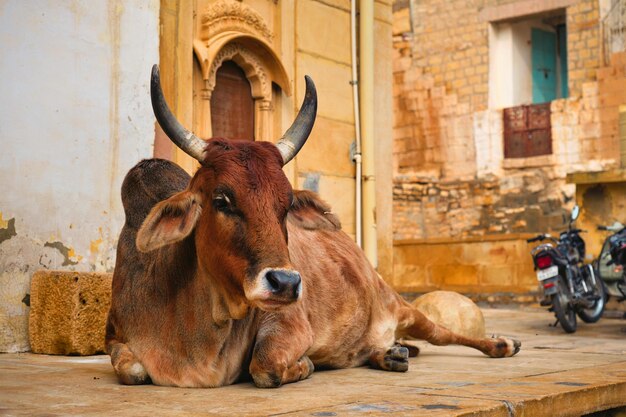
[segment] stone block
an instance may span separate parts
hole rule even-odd
[[[314,54],[331,60],[349,65],[351,63],[350,28],[350,12],[319,2],[299,2],[297,9],[297,37],[298,47],[304,51],[312,52]],[[307,24],[314,21],[319,22],[325,21],[334,23],[325,26],[321,31],[318,25]]]
[[[342,176],[355,176],[355,165],[350,158],[350,149],[351,143],[355,141],[354,124],[334,120],[323,117],[318,117],[315,123],[315,127],[312,131],[304,152],[298,154],[297,158],[298,170],[302,172],[319,172],[324,174]]]
[[[611,67],[605,67],[597,70],[597,79],[601,81],[608,78],[616,76],[615,75],[615,69]]]
[[[598,94],[598,83],[596,82],[586,82],[582,84],[582,93],[583,97],[589,97],[594,96]]]
[[[112,273],[90,273],[67,271],[40,270],[34,273],[31,283],[29,329],[31,350],[35,353],[66,355],[91,355],[104,352],[104,344],[106,320],[111,300]]]
[[[483,269],[480,280],[481,286],[498,287],[506,287],[507,291],[516,290],[517,276],[517,266],[512,263],[508,265],[486,265]],[[532,263],[530,255],[527,254],[528,263]]]
[[[349,83],[351,79],[351,66],[337,62],[302,52],[298,54],[296,78],[300,82],[304,74],[308,74],[315,82],[319,99],[317,117],[326,117],[330,119],[351,123],[354,122],[353,108],[352,87]],[[304,97],[305,90],[300,84],[296,84],[296,102],[301,103]]]
[[[394,273],[393,286],[398,291],[410,292],[420,288],[427,288],[430,284],[426,268],[418,265],[404,264],[399,266],[394,266]]]
[[[469,288],[467,289],[470,290],[475,289],[478,284],[478,267],[475,265],[439,265],[431,267],[431,273],[432,283],[440,287],[445,286]]]

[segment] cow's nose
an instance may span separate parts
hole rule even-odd
[[[277,295],[297,299],[301,290],[301,278],[299,273],[295,271],[285,270],[278,270],[272,269],[267,271],[265,277],[267,281],[269,288],[273,295]]]

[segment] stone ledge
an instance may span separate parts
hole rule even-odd
[[[104,352],[105,348],[104,344],[106,320],[111,300],[112,273],[92,273],[65,271],[40,270],[34,273],[31,283],[29,330],[30,343],[32,352],[37,353],[61,355],[91,355]]]
[[[447,237],[439,238],[417,239],[396,239],[392,242],[394,246],[423,245],[446,245],[452,243],[456,244],[463,243],[490,242],[520,240],[525,240],[537,235],[534,233],[512,233],[508,234],[497,234],[477,236],[461,237]]]
[[[480,11],[478,16],[480,21],[487,22],[498,22],[516,20],[531,15],[543,13],[550,11],[566,8],[576,3],[575,0],[525,0],[501,5],[484,7]]]
[[[594,172],[579,172],[567,174],[566,180],[568,183],[581,184],[594,184],[603,183],[626,182],[626,169],[613,169],[613,170]]]

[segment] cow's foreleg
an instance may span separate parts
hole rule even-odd
[[[521,345],[519,341],[503,337],[495,338],[473,338],[460,335],[452,332],[445,328],[434,323],[418,310],[410,307],[405,307],[400,310],[399,324],[398,331],[400,337],[407,335],[417,339],[425,340],[434,345],[443,345],[456,344],[471,347],[476,349],[491,357],[509,357],[514,355],[519,352]]]
[[[111,362],[113,366],[120,383],[128,385],[137,385],[149,383],[151,382],[150,377],[144,367],[130,350],[126,344],[122,343],[111,343],[106,347],[111,358]]]
[[[295,382],[308,378],[314,370],[314,365],[305,353],[312,344],[312,333],[308,324],[285,320],[285,323],[277,322],[267,322],[263,323],[257,337],[250,366],[250,372],[257,387],[274,388],[290,382]]]

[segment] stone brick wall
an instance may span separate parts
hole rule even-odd
[[[511,5],[505,13],[523,12],[529,1],[487,1],[482,8],[459,1],[441,3],[432,1],[413,3],[413,33],[405,22],[409,17],[407,2],[395,2],[394,15],[394,239],[453,238],[505,233],[535,232],[561,228],[564,210],[574,198],[574,187],[565,183],[565,174],[582,170],[596,171],[614,166],[618,157],[613,151],[617,143],[617,105],[626,101],[622,96],[624,77],[620,58],[615,58],[611,68],[600,68],[602,53],[597,2],[582,0],[567,6],[569,86],[569,98],[552,101],[553,155],[517,160],[504,160],[502,145],[502,109],[487,109],[489,52],[488,37],[489,22],[484,16],[484,9],[491,7],[499,13],[498,6]]]
[[[541,167],[529,170],[513,169],[504,177],[500,178],[493,176],[467,181],[447,181],[425,182],[415,178],[404,177],[394,185],[394,236],[396,240],[451,238],[455,239],[497,234],[524,233],[531,231],[557,230],[563,227],[563,216],[566,212],[562,208],[564,200],[569,201],[573,199],[573,186],[565,184],[564,178],[558,178],[550,167]]]
[[[596,70],[602,66],[601,24],[599,10],[599,0],[580,0],[567,9],[567,25],[568,67],[570,96],[579,97],[582,92],[583,83],[596,79]]]
[[[602,59],[601,18],[597,0],[502,1],[487,0],[478,4],[459,1],[442,2],[427,0],[413,3],[413,16],[409,12],[408,1],[395,1],[394,6],[394,146],[394,281],[398,288],[424,290],[445,288],[463,291],[528,291],[534,287],[532,270],[521,266],[530,262],[524,238],[533,233],[563,230],[565,217],[576,200],[575,185],[566,182],[567,173],[612,169],[619,165],[618,106],[626,102],[625,53],[613,55],[610,66],[604,68]],[[531,15],[534,7],[566,10],[569,98],[556,100],[551,103],[552,154],[529,158],[504,159],[502,108],[489,108],[489,22]],[[487,284],[483,277],[497,277],[499,266],[490,264],[488,251],[476,254],[487,258],[466,259],[463,264],[427,263],[428,255],[488,239],[491,245],[510,240],[511,235],[519,236],[518,246],[507,261],[518,266],[515,272],[501,272],[503,287]],[[457,267],[463,270],[454,283],[446,281],[435,270]],[[415,258],[415,251],[422,252],[426,258]]]

